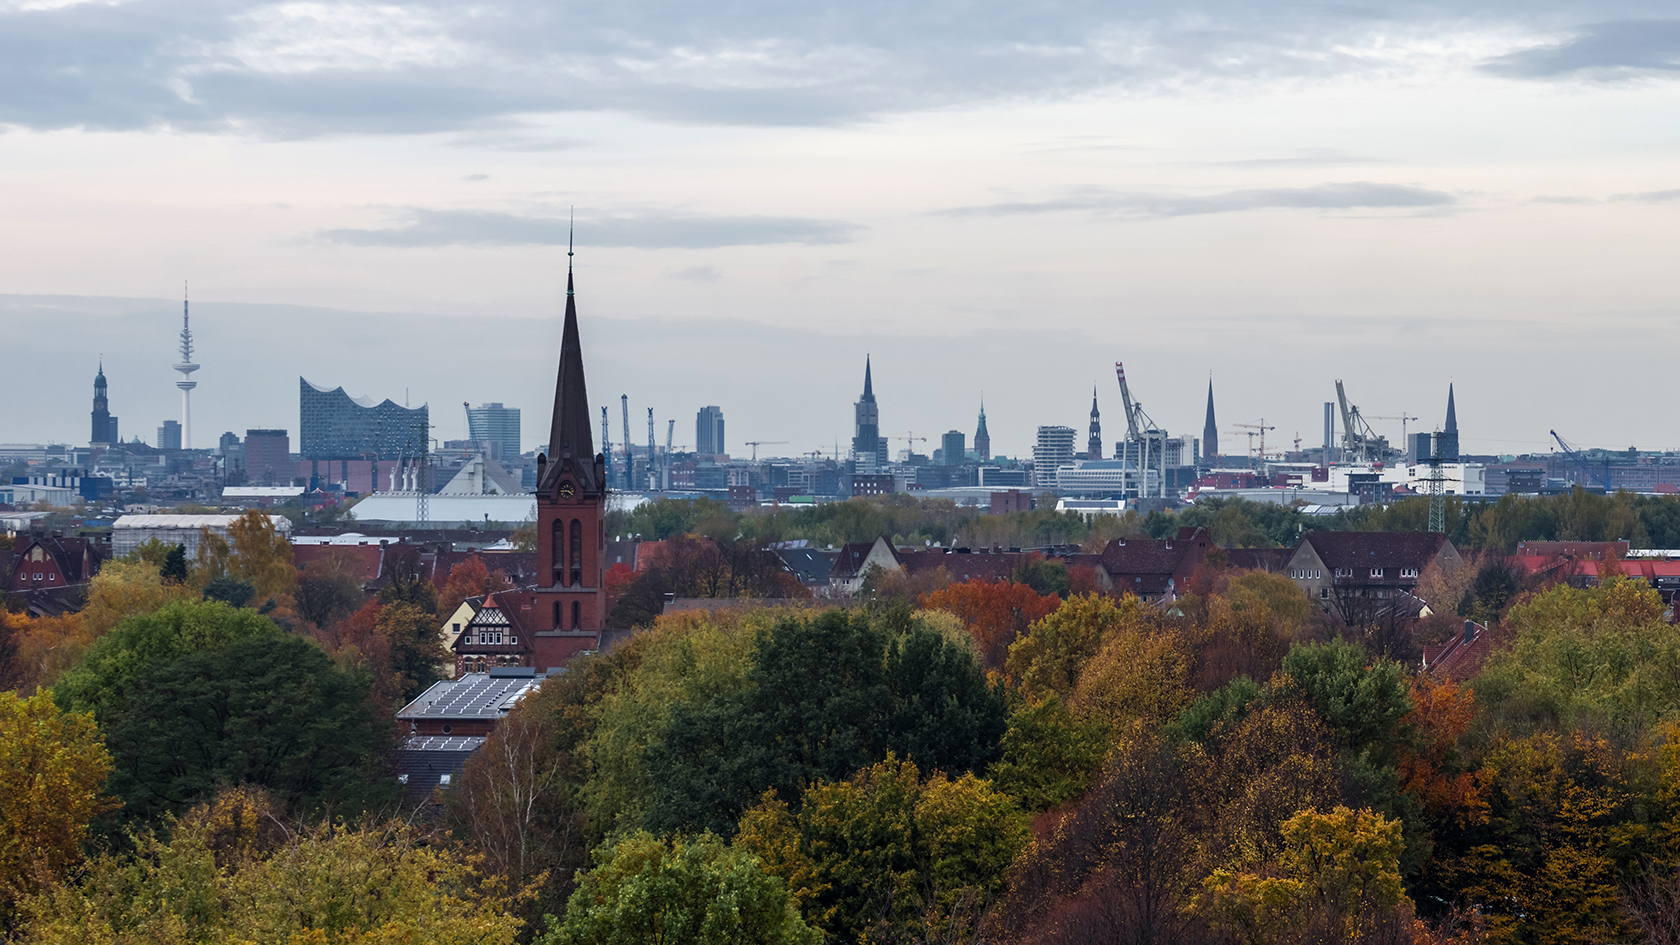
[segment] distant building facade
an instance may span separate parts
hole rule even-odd
[[[245,466],[248,483],[255,485],[289,485],[293,477],[294,466],[290,457],[290,444],[288,431],[281,429],[247,429],[245,446]]]
[[[300,452],[304,458],[315,460],[348,460],[374,456],[386,459],[427,455],[430,443],[428,407],[406,408],[387,399],[375,405],[370,399],[353,399],[340,387],[328,390],[317,386],[300,377]]]
[[[179,421],[167,420],[157,430],[157,447],[161,450],[180,450],[182,446],[182,427]]]
[[[1034,485],[1053,488],[1057,485],[1056,476],[1059,469],[1072,463],[1074,457],[1075,429],[1066,426],[1051,425],[1038,427],[1033,454],[1034,462]]]
[[[508,408],[498,402],[481,404],[478,408],[467,408],[469,435],[470,440],[495,444],[497,451],[496,459],[518,457],[521,453],[521,416],[519,408]]]
[[[950,466],[962,465],[966,452],[964,434],[957,430],[951,430],[942,436],[941,447],[943,465]]]
[[[725,422],[721,408],[715,405],[704,406],[697,414],[696,427],[696,443],[695,452],[702,456],[718,455],[727,453],[725,442]]]

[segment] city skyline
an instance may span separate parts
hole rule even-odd
[[[18,226],[0,239],[0,333],[22,341],[25,385],[90,376],[102,350],[130,434],[179,415],[153,394],[173,359],[164,318],[140,331],[66,310],[121,311],[116,321],[161,317],[192,279],[200,354],[194,444],[234,426],[296,424],[269,367],[437,408],[440,439],[457,438],[445,413],[463,400],[539,408],[537,385],[454,383],[449,355],[465,346],[537,375],[539,352],[507,351],[509,333],[539,318],[557,326],[570,208],[596,308],[589,330],[613,360],[596,383],[680,423],[704,403],[723,406],[737,440],[848,440],[858,360],[878,358],[883,434],[966,429],[980,390],[989,390],[998,452],[1023,455],[1038,424],[1082,425],[1088,385],[1110,398],[1107,363],[1125,360],[1151,413],[1175,432],[1200,429],[1206,374],[1216,376],[1227,423],[1265,421],[1308,439],[1337,376],[1371,414],[1420,414],[1450,380],[1464,396],[1467,448],[1545,449],[1549,428],[1585,443],[1662,448],[1680,444],[1680,427],[1601,410],[1560,379],[1592,377],[1671,397],[1664,352],[1680,342],[1678,126],[1659,118],[1680,109],[1680,20],[1655,0],[1279,7],[1208,0],[1172,7],[1065,4],[1046,11],[1017,5],[600,7],[566,13],[498,0],[465,11],[439,4],[179,4],[163,9],[57,1],[0,6],[9,93],[0,107],[0,189]],[[1,439],[68,438],[80,425],[53,406],[0,420]],[[764,376],[797,381],[801,397],[763,398]]]
[[[195,345],[210,344],[241,368],[219,372],[218,389],[206,388],[194,422],[207,442],[225,430],[284,428],[298,434],[297,362],[324,366],[310,372],[355,396],[440,405],[432,436],[441,441],[466,438],[465,421],[450,404],[499,400],[541,414],[540,393],[521,402],[519,389],[540,387],[517,368],[492,379],[449,370],[456,354],[446,342],[461,329],[460,320],[205,302],[196,306],[213,317],[194,326]],[[1234,424],[1266,419],[1287,440],[1299,431],[1306,446],[1320,439],[1322,402],[1334,399],[1332,371],[1340,371],[1352,398],[1371,417],[1403,412],[1437,424],[1445,386],[1453,382],[1470,397],[1465,449],[1480,454],[1548,452],[1552,427],[1583,447],[1663,449],[1673,445],[1640,434],[1650,423],[1606,414],[1561,387],[1553,397],[1441,372],[1394,379],[1384,387],[1331,361],[1320,375],[1312,364],[1274,376],[1269,368],[1217,379],[1226,454],[1246,453]],[[763,398],[752,373],[708,372],[696,350],[756,352],[763,343],[749,327],[735,325],[733,332],[602,318],[592,325],[612,394],[629,393],[639,416],[652,401],[660,424],[675,416],[684,432],[694,409],[721,401],[737,451],[746,439],[791,440],[787,453],[848,449],[859,382],[855,363],[837,353],[802,365],[797,398]],[[984,338],[930,340],[924,349],[888,351],[880,405],[884,435],[936,437],[946,429],[971,427],[982,387],[986,390],[995,454],[1029,457],[1037,425],[1086,426],[1090,379],[1082,383],[1061,363],[1077,343],[1055,346],[1036,365],[1053,386],[1034,379],[1032,350],[1003,351]],[[66,331],[47,361],[18,365],[20,381],[57,375],[60,353],[73,357],[83,338],[104,335],[112,412],[133,418],[124,438],[151,441],[154,428],[180,411],[174,375],[150,319],[121,313],[159,312],[180,302],[91,300],[80,316],[71,299],[53,300],[53,318],[87,329]],[[1148,358],[1127,358],[1135,395],[1172,434],[1201,435],[1208,376],[1177,364],[1183,353],[1158,351]],[[0,442],[74,442],[86,423],[86,399],[46,403],[27,417],[0,418]],[[408,363],[359,356],[384,336],[402,331],[442,339],[425,357]],[[237,354],[241,319],[283,318],[303,329],[297,338],[266,336],[254,352]],[[927,371],[924,363],[953,353],[977,369],[974,387],[952,385]],[[497,357],[512,365],[540,361],[543,351],[497,349]],[[829,351],[855,350],[861,362],[872,339],[824,340]],[[314,346],[310,340],[333,328],[350,338],[349,346]],[[1534,377],[1559,376],[1568,360],[1533,361]],[[662,370],[650,377],[636,354],[657,351]],[[1118,389],[1096,376],[1099,398],[1119,405]],[[524,329],[528,319],[504,319],[494,327],[501,333]],[[1399,424],[1373,420],[1379,431],[1399,444]],[[1628,351],[1630,363],[1646,356],[1659,365],[1659,352]],[[641,388],[623,389],[626,377],[640,377]],[[1107,348],[1084,358],[1099,363]],[[1104,428],[1111,447],[1119,433]],[[96,354],[86,379],[100,366]],[[67,430],[58,415],[75,419]]]

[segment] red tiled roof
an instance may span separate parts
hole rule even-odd
[[[1474,636],[1468,641],[1461,633],[1445,644],[1423,646],[1425,665],[1429,674],[1436,679],[1449,679],[1456,682],[1463,682],[1477,676],[1489,658],[1501,647],[1496,643],[1494,635],[1488,628],[1473,624]]]
[[[384,547],[380,545],[316,545],[307,544],[293,546],[293,564],[301,571],[313,562],[340,559],[350,563],[353,567],[355,576],[363,583],[373,582],[381,575],[384,558]]]

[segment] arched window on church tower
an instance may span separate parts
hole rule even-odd
[[[571,521],[570,532],[570,585],[575,586],[580,585],[582,580],[583,536],[581,521],[575,518]]]
[[[563,583],[565,571],[565,525],[563,521],[557,519],[552,522],[551,537],[551,549],[552,583],[557,585]]]

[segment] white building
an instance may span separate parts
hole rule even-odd
[[[112,550],[114,555],[121,556],[135,549],[149,540],[156,539],[168,545],[184,545],[188,557],[195,556],[204,530],[226,540],[230,524],[243,516],[239,515],[199,515],[132,514],[119,517],[113,525]],[[285,516],[266,516],[277,532],[289,539],[293,525]]]
[[[1063,495],[1095,499],[1122,498],[1138,494],[1138,475],[1136,467],[1131,463],[1119,460],[1071,461],[1058,468],[1055,475],[1056,486]]]
[[[1057,479],[1058,471],[1073,462],[1076,431],[1069,426],[1038,426],[1037,439],[1033,450],[1034,466],[1034,482],[1036,486],[1054,488],[1058,485]]]
[[[0,484],[0,502],[18,508],[28,508],[43,502],[53,506],[66,507],[72,506],[79,498],[76,490],[67,487],[21,484]]]

